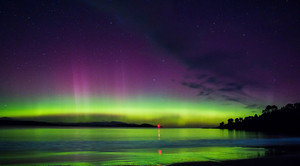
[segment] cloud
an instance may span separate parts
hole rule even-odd
[[[241,103],[242,101],[240,98],[228,96],[226,95],[222,95],[223,98],[227,101],[231,101]]]
[[[205,89],[207,90],[203,90],[199,92],[197,96],[208,96],[214,92],[214,90],[209,88]]]
[[[265,107],[263,105],[253,104],[249,104],[251,105],[246,105],[245,108],[252,109],[262,109]]]
[[[192,89],[196,89],[199,90],[198,95],[196,96],[204,97],[211,100],[220,100],[232,102],[238,102],[244,104],[245,104],[245,102],[249,97],[250,96],[243,91],[246,84],[242,84],[233,82],[228,82],[219,80],[215,77],[206,75],[206,74],[202,76],[202,74],[200,78],[195,81],[189,81],[191,82],[184,81],[181,83],[182,85]]]
[[[224,87],[219,89],[219,91],[228,92],[241,92],[243,89],[244,87],[245,86],[237,83],[229,83]]]
[[[198,76],[197,74],[197,79],[200,80],[207,78],[209,76],[206,74],[199,74]]]
[[[190,88],[195,89],[199,89],[199,92],[197,96],[208,96],[214,92],[214,89],[206,87],[204,84],[202,84],[191,82],[182,82],[181,84]]]
[[[182,82],[181,84],[190,88],[197,89],[204,87],[200,84],[196,83],[192,83]]]
[[[214,77],[209,77],[208,79],[207,77],[206,83],[212,84],[216,84],[220,83],[220,81],[216,81],[218,80]]]

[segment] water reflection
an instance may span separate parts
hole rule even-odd
[[[160,135],[161,137],[160,132],[160,128],[158,128],[158,140],[160,140]]]
[[[33,165],[76,165],[82,163],[84,165],[166,165],[178,162],[201,161],[217,161],[235,159],[251,158],[265,155],[266,151],[264,148],[256,148],[256,147],[268,145],[289,144],[291,145],[300,144],[299,138],[290,138],[272,137],[250,132],[238,132],[225,130],[211,129],[145,129],[121,129],[113,128],[107,129],[103,128],[59,129],[30,129],[0,129],[0,165],[13,163],[23,165],[26,163]]]
[[[160,135],[161,137],[160,130],[160,125],[156,126],[158,127],[158,140],[160,140]],[[158,151],[159,157],[162,153],[162,150],[160,148]],[[158,165],[159,166],[161,166],[160,162]],[[161,161],[159,160],[158,160],[159,162]]]

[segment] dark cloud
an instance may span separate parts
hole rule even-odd
[[[206,88],[206,89],[199,92],[198,95],[199,96],[208,96],[214,92],[214,90],[209,88]]]
[[[198,76],[197,74],[197,79],[200,80],[207,78],[209,76],[206,74],[199,74]]]
[[[253,104],[249,104],[251,105],[246,105],[245,108],[254,109],[262,109],[265,107],[263,105]]]
[[[242,101],[240,98],[228,96],[226,95],[222,95],[223,98],[227,101],[231,101],[241,103]]]
[[[230,82],[226,83],[225,81],[219,81],[216,77],[210,76],[205,75],[205,80],[201,79],[198,79],[198,81],[192,82],[182,82],[181,84],[184,86],[194,89],[198,89],[199,91],[197,96],[205,97],[206,98],[210,97],[210,99],[229,101],[242,103],[245,104],[246,99],[250,96],[243,91],[245,86],[244,84],[234,83],[236,82]]]
[[[209,77],[208,79],[207,77],[206,83],[213,84],[218,84],[222,82],[220,81],[219,81],[214,77]]]
[[[214,89],[206,87],[204,84],[202,84],[191,82],[182,82],[181,84],[184,86],[186,86],[193,89],[199,89],[200,92],[199,92],[197,96],[208,96],[214,92]]]
[[[225,87],[219,89],[219,91],[230,92],[241,92],[243,89],[244,87],[245,86],[237,83],[229,83],[225,85]]]
[[[201,84],[195,83],[193,83],[189,82],[191,83],[183,82],[181,84],[190,88],[197,89],[199,89],[203,87]]]

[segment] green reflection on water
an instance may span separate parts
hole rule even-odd
[[[5,154],[1,154],[0,161],[9,160],[13,159],[15,161],[10,164],[17,165],[77,165],[142,165],[167,165],[173,163],[181,162],[202,161],[216,161],[253,158],[265,155],[265,149],[261,148],[253,148],[231,147],[202,147],[200,148],[172,148],[158,149],[133,149],[129,151],[123,152],[97,152],[93,151],[67,152],[47,152],[23,153]],[[12,164],[15,163],[21,163],[23,164]],[[158,153],[160,149],[161,153]]]
[[[242,132],[214,129],[137,129],[103,128],[30,128],[18,129],[0,129],[0,141],[5,142],[9,142],[14,144],[20,142],[37,142],[56,141],[58,142],[63,141],[68,143],[68,141],[110,141],[114,146],[115,150],[105,149],[99,149],[99,151],[90,151],[86,150],[82,151],[70,151],[62,149],[58,150],[28,151],[22,149],[7,151],[0,151],[0,165],[39,165],[72,165],[76,166],[87,165],[166,165],[179,162],[204,161],[216,161],[253,158],[265,155],[265,148],[229,147],[180,147],[154,148],[150,146],[152,148],[138,147],[133,147],[125,148],[120,145],[116,145],[115,141],[123,141],[127,142],[144,141],[146,143],[158,141],[175,141],[206,140],[247,139],[263,137],[264,136],[256,133]]]
[[[158,129],[143,129],[121,128],[28,128],[18,129],[20,128],[2,129],[0,127],[0,141],[57,141],[61,140],[74,141],[93,141],[91,140],[100,141],[107,141],[105,140],[113,141],[148,140],[157,140],[159,133],[160,140],[172,141],[177,140],[189,140],[212,139],[241,139],[258,138],[262,138],[265,136],[263,134],[259,133],[240,131],[235,131],[215,129],[184,128]]]

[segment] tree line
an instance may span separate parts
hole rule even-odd
[[[222,129],[233,129],[240,130],[263,131],[275,132],[292,133],[298,133],[300,134],[299,126],[300,118],[300,103],[297,103],[293,104],[288,104],[285,106],[279,109],[276,105],[268,105],[263,111],[262,109],[262,114],[260,115],[255,114],[254,116],[250,116],[243,118],[237,118],[233,119],[233,118],[228,119],[228,123],[226,125],[224,122],[220,123],[219,128]]]

